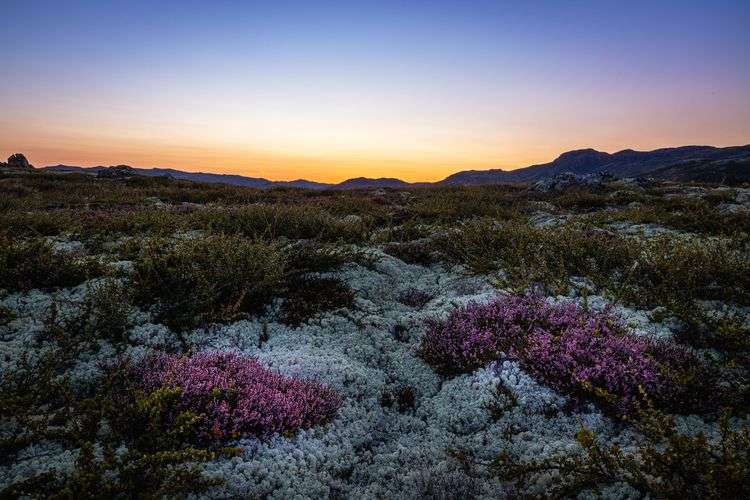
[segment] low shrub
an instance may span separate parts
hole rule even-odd
[[[625,269],[620,285],[615,288],[616,295],[631,303],[648,306],[664,305],[680,315],[695,309],[694,300],[721,300],[742,305],[750,305],[750,252],[730,239],[720,238],[707,239],[659,237],[640,244],[640,250]]]
[[[71,301],[65,304],[67,310],[65,315],[59,313],[60,305],[54,301],[46,316],[44,334],[48,339],[57,341],[59,345],[65,345],[72,348],[86,342],[91,342],[101,338],[116,342],[121,342],[125,340],[125,335],[130,325],[130,315],[132,307],[132,292],[126,284],[112,279],[108,279],[89,286],[83,299],[79,301]]]
[[[372,259],[369,255],[353,246],[344,244],[326,243],[311,241],[300,241],[284,248],[289,275],[299,276],[308,273],[319,273],[333,271],[348,263],[354,263],[366,266],[371,265]]]
[[[384,246],[383,251],[387,254],[397,258],[409,264],[415,264],[427,266],[435,262],[435,258],[433,244],[428,240],[413,241],[398,243],[390,243]]]
[[[609,232],[570,227],[538,228],[528,224],[516,222],[499,223],[493,220],[482,219],[464,223],[457,229],[449,232],[436,240],[436,246],[448,261],[465,265],[475,272],[481,274],[503,271],[505,285],[521,290],[538,285],[542,285],[554,291],[566,292],[570,286],[568,278],[572,275],[592,277],[598,283],[608,284],[614,273],[625,268],[632,261],[638,250],[634,240],[617,236]]]
[[[715,499],[738,498],[750,489],[750,429],[746,426],[732,426],[726,414],[719,419],[719,440],[712,440],[702,433],[686,434],[677,431],[672,418],[651,409],[642,413],[638,426],[644,433],[644,440],[634,451],[626,452],[616,442],[610,445],[602,444],[590,430],[582,427],[575,437],[580,447],[580,452],[540,460],[518,461],[508,452],[502,452],[490,466],[501,479],[526,486],[534,483],[540,475],[554,474],[555,480],[547,494],[554,498],[575,498],[585,492],[603,494],[603,487],[626,483],[643,498],[706,498]]]
[[[298,326],[317,314],[327,311],[352,307],[354,300],[354,293],[348,285],[340,280],[332,278],[308,277],[304,277],[293,280],[290,284],[281,308],[281,318],[284,323],[294,326]]]
[[[705,234],[731,236],[738,233],[750,233],[750,221],[746,214],[739,212],[724,212],[712,204],[697,200],[691,199],[686,201],[672,200],[657,200],[648,205],[619,211],[604,213],[597,217],[602,220],[616,220],[647,224],[657,224],[679,230]],[[734,202],[732,198],[724,201]]]
[[[699,360],[683,349],[673,345],[653,342],[643,337],[630,336],[613,316],[606,312],[596,313],[587,312],[572,303],[551,305],[538,297],[512,295],[484,304],[473,303],[453,311],[445,321],[427,320],[428,328],[419,350],[420,356],[439,372],[447,375],[471,371],[496,359],[503,353],[517,358],[530,374],[553,387],[579,398],[596,400],[607,412],[623,417],[633,414],[643,389],[660,407],[683,411],[709,408],[715,400],[711,395],[715,385],[709,370]]]
[[[381,408],[392,408],[401,413],[408,412],[414,408],[416,401],[416,397],[412,388],[407,385],[400,385],[390,389],[385,389],[381,392],[380,401]]]
[[[31,238],[41,236],[55,236],[72,229],[77,226],[75,218],[70,212],[54,211],[43,211],[39,210],[31,211],[6,211],[0,210],[0,233],[4,233],[10,238],[26,237]]]
[[[159,321],[176,330],[183,330],[208,323],[230,320],[241,314],[259,311],[282,287],[285,274],[285,256],[277,245],[245,240],[241,237],[217,235],[179,242],[173,248],[165,250],[158,245],[158,241],[147,242],[141,254],[136,261],[132,280],[138,302],[144,304],[156,304],[154,310]]]
[[[104,266],[95,260],[76,253],[68,252],[55,252],[51,244],[43,238],[37,238],[23,241],[0,238],[0,289],[5,289],[9,291],[27,291],[33,289],[51,289],[78,285],[87,279],[104,274]]]
[[[492,418],[496,421],[500,419],[509,411],[518,405],[518,400],[515,394],[501,381],[496,383],[492,392],[491,398],[485,406]]]
[[[430,302],[435,297],[432,293],[419,289],[413,288],[409,288],[400,294],[397,300],[401,303],[410,307],[420,309]]]
[[[302,205],[288,205],[279,203],[272,205],[252,205],[215,210],[205,210],[194,213],[190,218],[190,227],[203,228],[215,233],[226,234],[236,234],[255,239],[272,240],[282,238],[293,239],[317,239],[323,241],[342,241],[354,243],[364,240],[370,224],[362,218],[339,218],[312,204]]]
[[[199,353],[189,357],[175,355],[159,354],[145,358],[136,368],[134,373],[142,389],[149,393],[161,391],[175,391],[175,402],[165,409],[165,422],[169,425],[174,424],[176,416],[183,412],[189,412],[198,417],[196,430],[201,438],[209,440],[221,440],[235,438],[245,435],[266,436],[271,434],[292,432],[297,429],[310,427],[330,420],[339,408],[340,400],[334,391],[314,382],[308,382],[285,377],[269,371],[254,359],[233,354],[213,352],[209,353]]]
[[[4,306],[0,305],[0,326],[5,326],[14,319],[15,319],[16,315],[11,309]]]

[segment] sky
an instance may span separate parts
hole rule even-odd
[[[550,161],[564,151],[590,147],[611,152],[628,148],[643,150],[691,144],[728,145],[750,144],[750,1],[431,1],[315,2],[267,1],[64,1],[2,0],[2,28],[0,32],[0,155],[23,152],[34,166],[59,164],[155,166],[290,180],[300,178],[331,182],[357,176],[433,181],[464,169],[515,168]]]

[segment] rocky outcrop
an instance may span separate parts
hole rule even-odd
[[[15,153],[8,158],[6,166],[10,168],[14,168],[29,169],[34,167],[29,163],[27,159],[23,154],[19,153]]]
[[[539,181],[534,184],[534,189],[541,192],[558,191],[563,191],[572,187],[578,187],[585,186],[590,187],[595,186],[599,186],[612,181],[616,178],[607,172],[599,172],[591,174],[585,174],[581,175],[570,172],[563,172],[552,177],[546,178]]]
[[[120,179],[128,178],[138,174],[137,173],[136,170],[129,166],[125,165],[118,165],[116,166],[111,166],[105,169],[98,171],[97,177],[101,178]]]

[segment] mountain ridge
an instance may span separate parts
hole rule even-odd
[[[120,166],[110,167],[101,166],[89,167],[61,165],[43,167],[44,170],[65,173],[73,172],[95,174],[115,168],[127,167],[140,176],[163,177],[212,183],[222,183],[256,188],[289,187],[312,189],[342,189],[403,188],[434,185],[475,185],[529,183],[565,172],[584,174],[606,171],[618,178],[645,176],[652,176],[665,180],[700,180],[704,182],[720,182],[728,178],[741,182],[750,181],[750,144],[742,146],[719,147],[695,145],[642,151],[626,149],[613,153],[602,152],[591,148],[568,151],[561,154],[553,161],[512,170],[496,169],[459,171],[438,182],[408,182],[395,178],[375,178],[357,177],[337,183],[325,183],[301,179],[289,181],[274,181],[259,177],[203,172],[188,172],[176,169],[155,167],[149,168]]]

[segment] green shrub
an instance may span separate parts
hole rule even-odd
[[[373,258],[365,252],[353,246],[340,243],[323,243],[315,241],[300,241],[285,247],[284,251],[287,259],[287,266],[290,274],[295,275],[318,272],[319,273],[332,271],[348,263],[354,263],[368,267],[373,263]]]
[[[402,384],[391,388],[385,388],[381,391],[380,400],[381,407],[386,408],[392,408],[401,413],[405,413],[410,411],[414,408],[416,401],[416,397],[413,388],[407,385]]]
[[[496,421],[500,419],[509,411],[518,405],[518,400],[514,393],[501,381],[498,381],[494,386],[490,401],[485,406],[492,418]]]
[[[615,220],[646,224],[657,224],[679,230],[705,234],[730,236],[740,233],[750,233],[750,218],[746,213],[738,212],[734,213],[721,211],[717,207],[699,200],[690,199],[689,201],[663,200],[650,201],[646,206],[599,214],[595,218],[602,221]]]
[[[96,341],[98,339],[106,339],[116,342],[126,341],[125,335],[130,325],[130,315],[132,307],[132,290],[124,283],[111,278],[89,286],[83,299],[66,304],[71,311],[64,315],[60,315],[58,304],[54,301],[45,320],[45,334],[47,338],[56,340],[58,344],[71,346],[76,343]]]
[[[629,302],[645,306],[665,305],[679,313],[686,313],[694,308],[693,299],[720,300],[745,305],[750,303],[750,252],[727,239],[700,239],[663,236],[648,240],[640,245],[640,251],[632,258],[616,291],[617,295]]]
[[[638,425],[644,435],[644,440],[634,452],[626,452],[617,444],[602,445],[592,432],[583,427],[575,436],[582,452],[541,460],[517,461],[507,452],[502,452],[490,466],[502,479],[526,485],[533,483],[538,474],[555,473],[556,479],[548,494],[555,498],[575,497],[584,492],[592,490],[601,495],[603,487],[625,482],[645,498],[712,498],[716,499],[735,498],[750,490],[750,429],[746,425],[739,428],[731,427],[727,414],[719,419],[719,440],[714,442],[701,433],[693,435],[677,432],[672,418],[647,409]]]
[[[27,291],[31,289],[48,289],[75,286],[90,278],[103,274],[105,267],[93,259],[71,252],[55,252],[50,243],[41,238],[20,241],[16,241],[0,238],[0,289],[5,289],[9,291]]]
[[[31,211],[12,211],[4,212],[0,209],[0,232],[4,232],[9,237],[22,237],[55,236],[65,232],[71,231],[77,227],[77,222],[72,213],[65,211],[43,211],[39,210]]]
[[[304,205],[298,206],[278,204],[274,205],[254,205],[217,210],[204,210],[193,213],[190,218],[190,227],[203,228],[215,233],[238,234],[254,239],[273,240],[280,238],[295,239],[317,239],[325,241],[335,241],[358,242],[363,240],[369,228],[368,222],[361,219],[344,219],[333,216],[324,210],[312,205]]]
[[[456,221],[481,217],[489,217],[501,220],[511,220],[520,218],[520,204],[528,198],[524,188],[504,185],[494,185],[490,186],[458,186],[438,187],[410,190],[405,209],[409,219],[426,223],[455,223]]]
[[[413,241],[398,243],[390,243],[384,246],[383,251],[388,254],[410,264],[417,264],[427,266],[435,262],[435,256],[433,250],[433,242],[426,240]]]
[[[0,326],[5,326],[16,317],[15,312],[10,309],[4,306],[0,305]]]
[[[136,300],[142,304],[156,304],[154,310],[158,320],[175,329],[182,330],[209,323],[232,320],[242,313],[259,312],[281,289],[285,275],[285,256],[277,245],[251,241],[235,236],[217,235],[179,242],[169,249],[160,248],[158,241],[147,242],[135,264],[133,276],[133,286],[136,291]]]
[[[566,291],[569,287],[569,275],[593,276],[598,282],[607,283],[614,271],[624,268],[632,259],[637,249],[632,241],[603,231],[578,229],[573,227],[536,228],[528,224],[511,222],[501,223],[492,220],[482,219],[462,224],[458,230],[452,231],[436,240],[437,247],[449,261],[465,264],[478,273],[488,273],[500,270],[504,273],[506,285],[519,289],[524,289],[537,284],[542,284],[557,291]]]
[[[319,313],[331,310],[352,307],[354,299],[354,294],[350,287],[340,280],[328,278],[302,277],[293,281],[290,285],[281,308],[281,318],[283,322],[290,325],[297,326]]]

